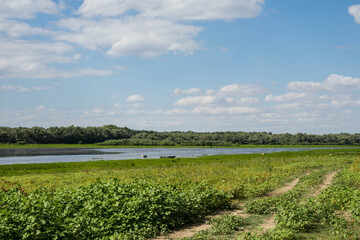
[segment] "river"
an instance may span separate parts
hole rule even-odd
[[[254,153],[269,153],[287,151],[302,151],[316,148],[113,148],[95,149],[73,148],[62,148],[58,149],[54,148],[38,148],[34,149],[30,148],[15,148],[13,149],[0,149],[0,165],[15,164],[45,163],[64,162],[80,162],[106,160],[116,160],[137,159],[141,158],[140,155],[147,155],[148,159],[160,158],[160,156],[192,157],[219,155],[249,154]]]

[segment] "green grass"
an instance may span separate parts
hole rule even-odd
[[[353,148],[349,149],[317,150],[297,152],[289,152],[271,153],[264,156],[259,154],[246,154],[234,155],[212,156],[207,156],[196,158],[186,158],[164,159],[145,159],[123,160],[101,161],[77,162],[49,163],[24,164],[0,165],[0,177],[9,176],[17,176],[29,174],[40,174],[63,173],[72,173],[82,171],[92,171],[115,170],[133,169],[155,167],[169,167],[179,165],[200,164],[204,164],[216,162],[235,162],[245,160],[256,161],[266,159],[274,159],[284,157],[315,156],[331,154],[336,154],[336,155],[348,153],[353,154],[360,153],[360,148]]]
[[[176,182],[186,179],[196,181],[208,181],[222,189],[232,191],[239,196],[244,194],[251,195],[261,194],[294,177],[312,169],[324,166],[345,164],[350,157],[356,158],[360,152],[360,148],[352,149],[317,150],[297,152],[285,152],[266,154],[265,156],[258,154],[211,156],[196,158],[151,159],[101,161],[56,163],[28,164],[0,165],[0,177],[13,182],[17,182],[29,189],[35,189],[40,186],[51,187],[68,187],[89,184],[98,178],[108,178],[115,177],[129,181],[138,178],[156,179],[163,182]],[[251,188],[250,185],[256,185],[251,194],[246,188]],[[348,158],[342,158],[344,154]]]

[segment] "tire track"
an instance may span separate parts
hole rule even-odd
[[[187,237],[191,237],[197,233],[197,232],[211,228],[212,225],[206,224],[206,220],[210,220],[212,218],[221,216],[225,214],[229,214],[237,216],[240,216],[244,218],[251,216],[251,214],[246,213],[241,209],[230,211],[224,211],[220,213],[207,217],[205,221],[197,224],[182,228],[182,229],[174,231],[166,235],[160,236],[151,240],[181,239]],[[283,187],[273,191],[266,195],[265,197],[274,196],[279,196],[287,192],[292,190],[299,182],[299,178],[297,178],[292,181],[288,183]],[[276,225],[274,221],[275,217],[275,214],[269,218],[264,221],[265,222],[258,226],[260,227],[265,231],[275,227]]]
[[[317,197],[320,193],[323,190],[329,187],[332,183],[336,174],[337,174],[337,171],[335,171],[326,175],[323,182],[319,187],[319,188],[314,191],[314,192],[309,194],[309,197]]]

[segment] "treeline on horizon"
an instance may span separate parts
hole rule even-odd
[[[320,135],[303,133],[291,134],[287,133],[281,134],[274,134],[270,132],[197,132],[190,131],[184,132],[179,131],[165,132],[160,132],[145,130],[133,130],[126,127],[118,127],[114,125],[106,125],[101,127],[80,127],[76,126],[62,127],[52,127],[48,128],[36,127],[29,128],[21,127],[14,128],[6,127],[0,127],[0,143],[16,144],[89,144],[112,145],[135,146],[235,146],[247,144],[266,145],[360,145],[360,133],[351,134],[347,133],[329,134]]]

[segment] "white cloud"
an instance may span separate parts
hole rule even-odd
[[[47,86],[43,87],[39,86],[36,86],[32,88],[34,89],[32,90],[36,91],[51,90],[56,88],[53,86]]]
[[[273,109],[278,110],[286,111],[291,110],[297,111],[299,108],[303,107],[303,105],[297,102],[294,102],[290,103],[284,103],[274,106]]]
[[[128,69],[126,68],[128,67],[117,65],[113,67],[119,71],[122,71],[126,69]]]
[[[80,77],[87,76],[98,76],[98,77],[110,75],[114,74],[114,71],[109,69],[99,69],[88,68],[84,69],[78,69],[67,71],[56,71],[59,73],[54,72],[54,77],[56,76],[64,78]]]
[[[328,95],[322,95],[318,96],[318,99],[321,100],[326,100],[330,98],[330,96]]]
[[[195,51],[202,49],[201,45],[194,39],[203,28],[198,26],[191,25],[191,21],[184,24],[184,20],[229,20],[243,18],[252,18],[258,16],[261,11],[265,0],[224,0],[220,1],[206,0],[186,0],[182,1],[152,0],[137,1],[129,0],[105,0],[99,1],[85,0],[79,8],[77,13],[83,17],[64,19],[58,22],[58,26],[64,28],[65,32],[60,32],[54,37],[58,40],[65,41],[77,44],[89,49],[104,51],[109,55],[119,57],[133,55],[139,55],[145,57],[152,57],[168,53],[180,53],[191,54]]]
[[[54,3],[53,1],[49,0],[2,0],[0,3],[0,18],[9,18],[28,19],[33,18],[37,13],[56,14],[59,10],[59,6]]]
[[[239,101],[240,104],[245,105],[250,105],[259,103],[259,99],[252,97],[243,97],[245,98],[241,98]]]
[[[233,84],[222,87],[219,91],[219,94],[224,95],[238,96],[239,97],[254,96],[263,94],[268,91],[263,87],[258,85],[249,85],[251,84],[245,85],[236,84]]]
[[[73,61],[72,57],[67,55],[75,51],[73,47],[67,44],[59,42],[45,43],[38,42],[17,40],[13,41],[8,41],[0,38],[1,47],[0,63],[1,63],[0,67],[7,63],[9,64],[10,61],[6,62],[5,60],[8,58],[13,58],[10,60],[18,60],[16,64],[22,60],[22,62],[36,62],[43,63],[47,62],[52,63],[67,63]]]
[[[127,111],[126,114],[129,115],[136,115],[144,112],[141,110],[140,110],[131,109]]]
[[[269,118],[273,118],[277,115],[274,113],[264,113],[260,115],[262,116],[261,117]]]
[[[36,106],[36,110],[40,110],[39,111],[47,109],[46,108],[46,107],[42,105],[41,105],[37,107]]]
[[[355,102],[357,101],[346,101],[332,100],[330,104],[331,106],[336,107],[342,107],[351,105]]]
[[[330,91],[338,91],[360,89],[360,78],[355,78],[347,76],[343,76],[335,74],[332,74],[325,80],[323,84],[326,89]]]
[[[19,88],[17,92],[29,92],[32,90],[29,88],[20,88],[20,90]]]
[[[201,90],[198,88],[192,88],[185,90],[179,89],[181,88],[176,88],[173,93],[175,94],[173,95],[178,95],[193,94],[199,93]]]
[[[122,15],[131,10],[137,11],[139,15],[155,18],[161,18],[175,20],[228,20],[240,18],[252,18],[258,16],[260,13],[265,0],[224,0],[220,1],[206,0],[186,0],[180,1],[158,0],[145,0],[141,1],[125,0],[105,0],[99,1],[85,0],[83,4],[80,7],[78,13],[86,17],[102,16],[105,17]]]
[[[314,91],[312,92],[323,91],[337,92],[348,91],[353,91],[357,89],[360,89],[360,78],[356,78],[334,74],[331,74],[327,79],[322,82],[298,82],[300,81],[291,82],[287,85],[288,89],[295,91],[305,92],[309,92]]]
[[[313,91],[320,91],[325,90],[320,82],[308,82],[292,81],[294,82],[290,82],[287,87],[289,90],[298,91],[306,91],[304,92]]]
[[[103,76],[113,74],[114,70],[89,68],[83,69],[65,70],[61,67],[54,67],[53,64],[65,64],[82,59],[80,54],[74,53],[75,49],[72,45],[63,43],[65,42],[76,44],[85,48],[102,52],[108,55],[119,57],[133,55],[138,55],[144,57],[152,57],[169,53],[191,54],[203,48],[195,38],[203,28],[190,22],[184,22],[184,20],[226,20],[257,17],[262,9],[265,0],[226,0],[222,1],[202,0],[169,1],[165,0],[146,0],[142,1],[122,0],[105,0],[101,1],[85,0],[76,12],[81,16],[77,17],[66,18],[51,24],[52,29],[33,26],[23,20],[35,18],[39,14],[59,14],[64,5],[62,1],[58,4],[54,1],[48,0],[1,0],[0,5],[0,62],[0,78],[67,78],[87,76]],[[23,36],[35,36],[36,41],[20,41]],[[40,40],[36,36],[46,37],[45,41]],[[123,66],[113,66],[118,70],[122,70]],[[57,30],[56,26],[62,28],[62,31]]]
[[[4,54],[0,51],[0,56],[4,56],[0,61],[0,77],[5,78],[49,78],[59,77],[66,78],[90,75],[101,76],[112,74],[109,70],[83,69],[65,72],[48,65],[54,63],[67,63],[81,58],[81,54],[75,53],[72,57],[66,56],[74,51],[71,46],[60,42],[66,42],[79,45],[90,50],[97,50],[111,56],[119,57],[133,55],[138,55],[144,57],[153,57],[164,54],[173,53],[191,54],[203,48],[195,38],[203,28],[182,20],[226,20],[256,17],[261,11],[265,0],[226,0],[222,1],[202,0],[169,1],[165,0],[146,0],[142,1],[122,0],[105,0],[101,1],[85,0],[77,11],[80,17],[62,19],[55,23],[64,31],[52,30],[32,26],[22,20],[35,18],[38,13],[49,14],[59,14],[64,3],[57,4],[50,0],[2,0],[0,4],[0,33],[11,39],[0,39],[1,50],[7,49],[7,45],[14,44],[9,49],[20,49],[19,54],[25,48],[23,58],[13,52],[8,56],[8,51]],[[31,35],[36,36],[42,35],[48,38],[45,42],[25,42],[21,43],[12,40]],[[60,52],[53,52],[52,49],[57,49],[61,43],[68,50]],[[34,55],[41,56],[45,60],[33,59]]]
[[[207,89],[209,90],[206,90],[206,94],[209,95],[215,94],[216,91],[211,89]]]
[[[29,87],[25,87],[22,85],[3,85],[0,89],[7,91],[25,92],[35,91],[39,91],[55,89],[57,87],[53,86],[39,86]]]
[[[136,100],[134,99],[132,104],[127,107],[129,107],[133,109],[138,109],[144,106],[140,103],[138,103],[143,101],[145,101],[141,99],[143,98],[138,98],[138,100]],[[138,102],[134,102],[134,101],[138,101]]]
[[[130,96],[125,100],[128,102],[141,102],[145,100],[145,98],[143,96],[135,94],[136,95],[132,95]]]
[[[252,97],[246,97],[253,95],[261,94],[264,90],[262,87],[254,85],[245,85],[233,84],[222,87],[219,91],[211,90],[206,90],[206,95],[196,96],[190,96],[181,98],[174,103],[174,105],[179,106],[227,106],[248,105],[259,103],[259,99]],[[196,88],[192,88],[187,90],[182,90],[177,88],[173,93],[178,95],[183,94],[187,94],[201,92],[201,90]],[[239,97],[240,96],[246,96],[244,97]]]
[[[173,110],[165,111],[165,114],[174,115],[180,115],[187,114],[188,112],[187,110],[183,109],[171,109]]]
[[[355,20],[356,23],[360,24],[360,5],[353,5],[349,7],[348,10],[349,14],[353,16]]]
[[[183,106],[202,105],[212,105],[225,104],[232,100],[231,99],[227,99],[223,97],[219,96],[211,95],[208,95],[204,96],[191,96],[179,99],[179,100],[174,103],[177,106]]]
[[[15,90],[19,89],[23,87],[22,85],[4,85],[0,88],[3,90]]]
[[[215,115],[228,114],[246,114],[255,113],[259,111],[255,108],[243,107],[197,107],[192,110],[192,113],[197,114],[211,114]]]
[[[52,108],[50,108],[43,106],[45,105],[41,105],[37,107],[36,106],[35,110],[41,112],[45,112],[43,111],[50,112],[56,111]]]
[[[39,78],[43,79],[54,78],[65,78],[87,76],[93,75],[96,76],[103,76],[115,73],[111,70],[103,69],[95,69],[89,68],[85,69],[65,70],[61,70],[57,68],[48,66],[48,64],[58,63],[63,64],[69,63],[74,61],[73,55],[71,55],[74,50],[73,46],[60,42],[55,42],[49,43],[41,42],[23,41],[19,40],[15,41],[7,41],[0,38],[0,45],[2,46],[0,49],[0,78]]]
[[[13,38],[18,38],[22,36],[35,35],[49,35],[51,31],[42,28],[34,27],[33,27],[26,23],[14,20],[9,20],[0,18],[1,19],[0,24],[0,33],[2,32],[9,36]]]
[[[358,105],[359,98],[360,99],[358,94],[354,95],[350,94],[339,94],[328,97],[328,101],[329,101],[331,106],[336,108],[353,107],[357,105]]]
[[[290,92],[283,95],[276,96],[272,95],[268,95],[265,97],[265,101],[270,102],[274,102],[272,101],[279,102],[289,101],[297,99],[302,99],[306,97],[306,95],[307,94],[303,93]]]
[[[64,19],[59,22],[59,26],[71,31],[69,32],[59,32],[55,38],[59,40],[78,44],[86,48],[94,50],[105,50],[106,54],[119,57],[133,55],[139,55],[145,57],[153,57],[170,52],[173,53],[181,52],[187,54],[191,54],[196,50],[201,49],[200,45],[193,39],[203,28],[175,23],[167,20],[136,17],[126,17],[121,19],[106,19],[94,20],[69,18],[71,19]]]
[[[78,60],[83,56],[80,54],[76,54],[72,57],[76,60]]]
[[[96,108],[89,111],[85,111],[85,116],[95,117],[114,116],[118,114],[118,112],[114,111],[108,111],[103,109],[97,108]]]

